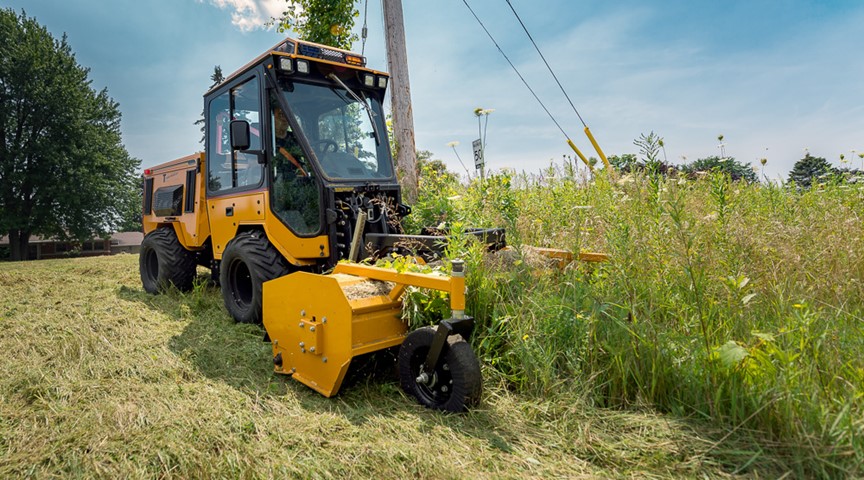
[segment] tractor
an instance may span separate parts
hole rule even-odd
[[[366,67],[366,58],[353,52],[287,37],[204,94],[205,151],[144,170],[143,215],[144,238],[140,252],[140,272],[144,291],[155,294],[170,288],[191,290],[199,266],[210,268],[212,281],[220,286],[226,309],[236,322],[263,324],[265,340],[270,340],[275,373],[286,374],[328,397],[337,394],[353,361],[376,352],[397,350],[397,369],[401,387],[426,407],[448,411],[462,411],[479,402],[482,386],[479,363],[469,343],[474,320],[465,314],[465,274],[463,262],[454,260],[450,276],[404,272],[374,266],[369,260],[395,254],[431,258],[439,254],[447,238],[428,231],[413,236],[404,233],[401,220],[412,211],[403,201],[395,173],[382,104],[390,76]],[[451,316],[432,326],[410,331],[402,316],[402,299],[408,286],[449,292]],[[467,234],[475,236],[493,250],[505,246],[503,229],[469,229]]]

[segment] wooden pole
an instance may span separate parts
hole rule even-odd
[[[401,0],[383,0],[385,32],[389,70],[391,75],[390,88],[393,123],[393,131],[396,142],[396,165],[403,189],[403,200],[412,205],[416,200],[418,184],[415,143],[406,47],[402,5]]]

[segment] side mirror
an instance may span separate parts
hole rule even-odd
[[[241,151],[248,150],[250,146],[250,126],[248,122],[244,120],[232,120],[230,123],[230,138],[232,150],[239,150]]]

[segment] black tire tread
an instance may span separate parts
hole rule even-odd
[[[449,349],[447,360],[455,377],[457,374],[461,377],[461,381],[454,381],[453,397],[461,397],[462,407],[458,411],[463,411],[479,404],[482,396],[482,376],[479,361],[470,344],[459,335],[448,337]]]
[[[180,291],[191,291],[197,272],[197,266],[194,253],[184,248],[172,227],[159,227],[146,235],[142,242],[139,260],[139,269],[145,291],[152,294],[163,293],[173,285]],[[158,271],[155,280],[146,263],[146,253],[150,249],[156,253],[158,262]]]
[[[290,265],[287,261],[260,231],[252,231],[239,234],[229,242],[223,254],[219,280],[226,308],[237,323],[251,323],[260,324],[262,320],[262,288],[264,282],[283,276],[293,271]],[[235,255],[240,261],[246,262],[253,284],[253,298],[251,308],[246,310],[239,308],[235,303],[228,276],[230,272],[226,260],[230,262]]]

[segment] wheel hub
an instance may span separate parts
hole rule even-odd
[[[423,368],[421,364],[421,372],[416,379],[417,383],[424,385],[429,388],[433,388],[437,382],[437,374],[434,372],[430,375],[422,370]]]
[[[253,294],[251,276],[248,268],[244,262],[238,261],[231,266],[231,280],[235,301],[239,306],[244,307],[251,303]]]
[[[147,267],[147,272],[150,279],[155,281],[158,277],[158,257],[155,251],[149,249],[146,254],[145,260]]]
[[[418,369],[418,373],[416,377],[416,381],[418,389],[418,393],[434,404],[439,404],[447,401],[450,395],[450,386],[453,382],[451,373],[447,364],[443,363],[438,366],[431,372],[424,371],[424,367],[421,362],[425,357],[425,351],[424,354],[417,359]]]

